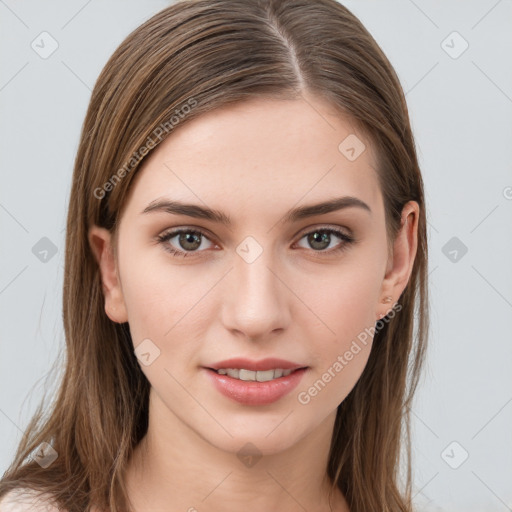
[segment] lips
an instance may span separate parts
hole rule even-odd
[[[221,375],[212,369],[206,369],[202,372],[220,393],[231,400],[244,405],[266,405],[276,402],[287,395],[298,386],[301,380],[308,370],[304,368],[298,369],[285,376],[268,381],[260,382],[240,380],[226,375]],[[228,364],[234,364],[231,360]]]
[[[307,366],[302,364],[289,361],[277,358],[268,358],[257,361],[244,358],[232,358],[227,360],[221,361],[205,367],[206,368],[214,370],[225,369],[243,369],[253,371],[262,371],[279,369],[288,370],[292,370],[292,371],[303,368],[307,368]]]

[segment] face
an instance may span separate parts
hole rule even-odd
[[[394,265],[388,261],[384,206],[369,142],[327,104],[315,98],[285,101],[258,99],[210,112],[176,128],[174,132],[152,152],[132,184],[119,225],[116,260],[111,256],[109,232],[95,226],[90,232],[90,240],[100,264],[104,285],[106,314],[115,322],[129,322],[134,348],[140,347],[141,367],[152,386],[151,396],[161,421],[178,422],[215,446],[232,453],[249,440],[264,454],[288,448],[326,422],[333,421],[336,409],[356,384],[367,362],[372,343],[371,327],[392,306],[381,301],[388,294],[395,302],[407,283],[415,252],[415,216],[396,243]],[[237,357],[256,361],[276,357],[307,368],[298,379],[282,378],[285,395],[266,403],[246,402],[220,392],[210,369],[215,363]],[[313,211],[308,207],[346,197],[356,198],[360,203],[345,201],[345,207]],[[169,211],[157,204],[168,201],[196,206]],[[355,155],[342,143],[349,135],[367,147],[355,146]],[[202,208],[211,210],[224,221],[198,213]]]

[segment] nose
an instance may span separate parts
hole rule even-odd
[[[270,251],[264,251],[256,260],[249,263],[236,253],[234,259],[234,267],[227,277],[224,290],[225,298],[222,303],[222,319],[224,327],[236,335],[246,337],[252,340],[265,339],[288,327],[291,316],[289,306],[291,293],[286,286],[284,277]]]

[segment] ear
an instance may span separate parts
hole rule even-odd
[[[393,245],[393,252],[389,260],[384,279],[381,288],[381,302],[377,307],[376,318],[379,319],[386,315],[397,301],[404,290],[409,280],[413,267],[417,249],[417,234],[419,215],[419,204],[415,201],[410,201],[402,208],[401,226]]]
[[[96,226],[92,226],[89,230],[88,237],[91,249],[98,264],[101,275],[102,285],[105,301],[105,311],[108,317],[113,321],[119,323],[123,323],[128,321],[127,311],[125,305],[112,245],[112,235],[107,229]]]

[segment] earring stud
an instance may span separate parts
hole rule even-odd
[[[388,303],[392,301],[392,297],[391,296],[387,296],[383,301],[384,303]]]

